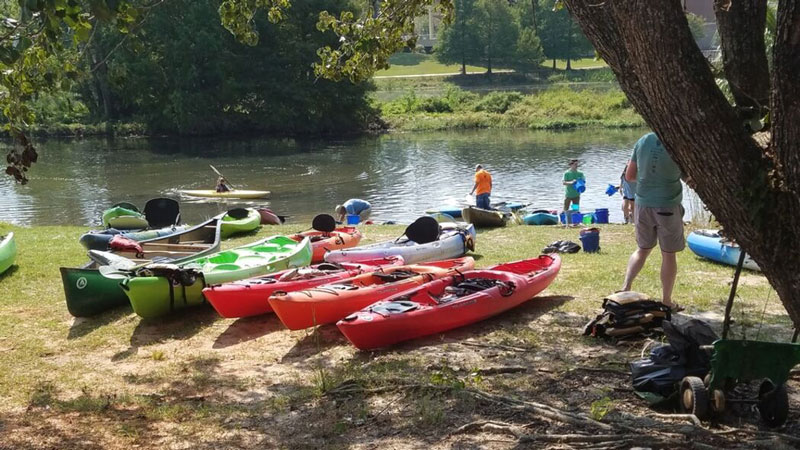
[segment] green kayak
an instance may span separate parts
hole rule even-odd
[[[130,261],[133,266],[161,260],[178,263],[218,251],[220,246],[220,225],[222,214],[205,222],[179,233],[138,242],[142,249],[141,254],[133,249],[113,249],[109,252],[90,252],[91,261],[78,268],[61,267],[60,269],[68,311],[75,317],[86,317],[95,315],[118,306],[129,304],[127,297],[119,285],[120,280],[103,276],[99,271],[99,267],[113,263],[117,269],[124,269],[118,260],[112,260],[114,255]]]
[[[105,227],[110,228],[114,228],[122,230],[131,229],[143,229],[149,226],[144,214],[140,213],[133,205],[129,204],[122,206],[118,204],[104,211],[102,217],[102,222]]]
[[[0,274],[4,273],[7,270],[13,265],[17,253],[16,244],[13,231],[0,240]]]
[[[176,310],[203,303],[202,289],[207,286],[259,276],[293,267],[301,267],[310,264],[312,256],[311,241],[306,237],[299,243],[285,236],[274,236],[250,244],[188,261],[179,265],[152,264],[136,270],[135,275],[127,276],[120,283],[136,313],[143,318],[150,318],[164,315]],[[112,278],[116,274],[107,274]]]
[[[260,226],[261,216],[257,210],[251,208],[247,208],[240,211],[246,211],[246,215],[240,218],[236,218],[235,210],[230,211],[222,220],[222,227],[221,236],[223,240],[235,234],[250,232],[256,229]]]

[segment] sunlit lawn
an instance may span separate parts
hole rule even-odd
[[[389,69],[378,71],[375,76],[397,76],[414,75],[459,73],[461,69],[460,64],[443,64],[438,62],[433,55],[429,55],[420,53],[398,53],[389,58],[391,66]],[[606,65],[604,61],[591,58],[585,58],[571,61],[571,68],[576,69],[605,67]],[[467,72],[483,72],[487,68],[478,66],[466,65]],[[566,67],[566,61],[557,59],[556,68],[563,71]],[[546,60],[541,64],[543,68],[552,69],[552,60]]]

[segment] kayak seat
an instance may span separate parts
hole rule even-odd
[[[341,265],[334,263],[329,263],[325,262],[327,263],[320,263],[317,267],[318,270],[325,271],[336,271],[343,270],[343,268]]]
[[[155,198],[147,201],[144,207],[144,214],[148,223],[151,228],[160,228],[177,225],[180,220],[180,209],[179,204],[176,200],[168,198]]]
[[[370,308],[371,312],[386,316],[405,313],[417,309],[420,305],[415,302],[404,300],[396,300],[398,301],[383,302]]]
[[[403,280],[419,275],[418,273],[411,271],[402,270],[398,270],[390,273],[377,272],[373,272],[372,275],[387,283],[395,282]]]

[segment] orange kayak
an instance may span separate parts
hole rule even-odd
[[[300,243],[304,237],[310,237],[312,248],[312,264],[320,263],[324,261],[324,254],[330,251],[349,248],[357,246],[362,238],[361,232],[356,227],[340,227],[331,232],[325,232],[313,230],[299,233],[288,237]]]
[[[392,295],[412,289],[422,284],[456,273],[471,270],[474,266],[474,259],[469,257],[412,265],[385,267],[370,273],[366,273],[344,280],[301,291],[287,292],[276,292],[267,300],[275,313],[287,328],[294,330],[335,322],[358,310]]]

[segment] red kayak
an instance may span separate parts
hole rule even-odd
[[[446,331],[480,321],[520,305],[548,287],[560,270],[561,260],[557,255],[544,255],[537,258],[498,265],[485,269],[453,274],[424,284],[414,289],[398,294],[376,303],[339,321],[336,325],[353,345],[363,350],[385,347],[402,341]]]
[[[304,268],[294,268],[264,276],[203,288],[203,294],[206,299],[221,316],[228,318],[237,318],[263,314],[273,311],[267,300],[274,292],[281,291],[288,292],[305,289],[353,277],[360,274],[373,271],[384,266],[401,266],[404,262],[402,257],[388,257],[379,259],[350,263],[336,264],[324,263]]]
[[[268,298],[270,305],[279,318],[289,329],[295,330],[334,322],[368,305],[392,295],[408,290],[430,281],[474,268],[474,260],[470,256],[457,259],[393,267],[385,267],[370,273],[366,273],[344,280],[301,291],[289,292],[277,292]]]
[[[356,227],[340,227],[330,232],[316,231],[317,230],[305,231],[288,237],[298,242],[302,241],[304,237],[309,237],[312,245],[312,264],[319,263],[324,261],[324,255],[329,251],[349,248],[357,246],[362,238],[361,232]]]

